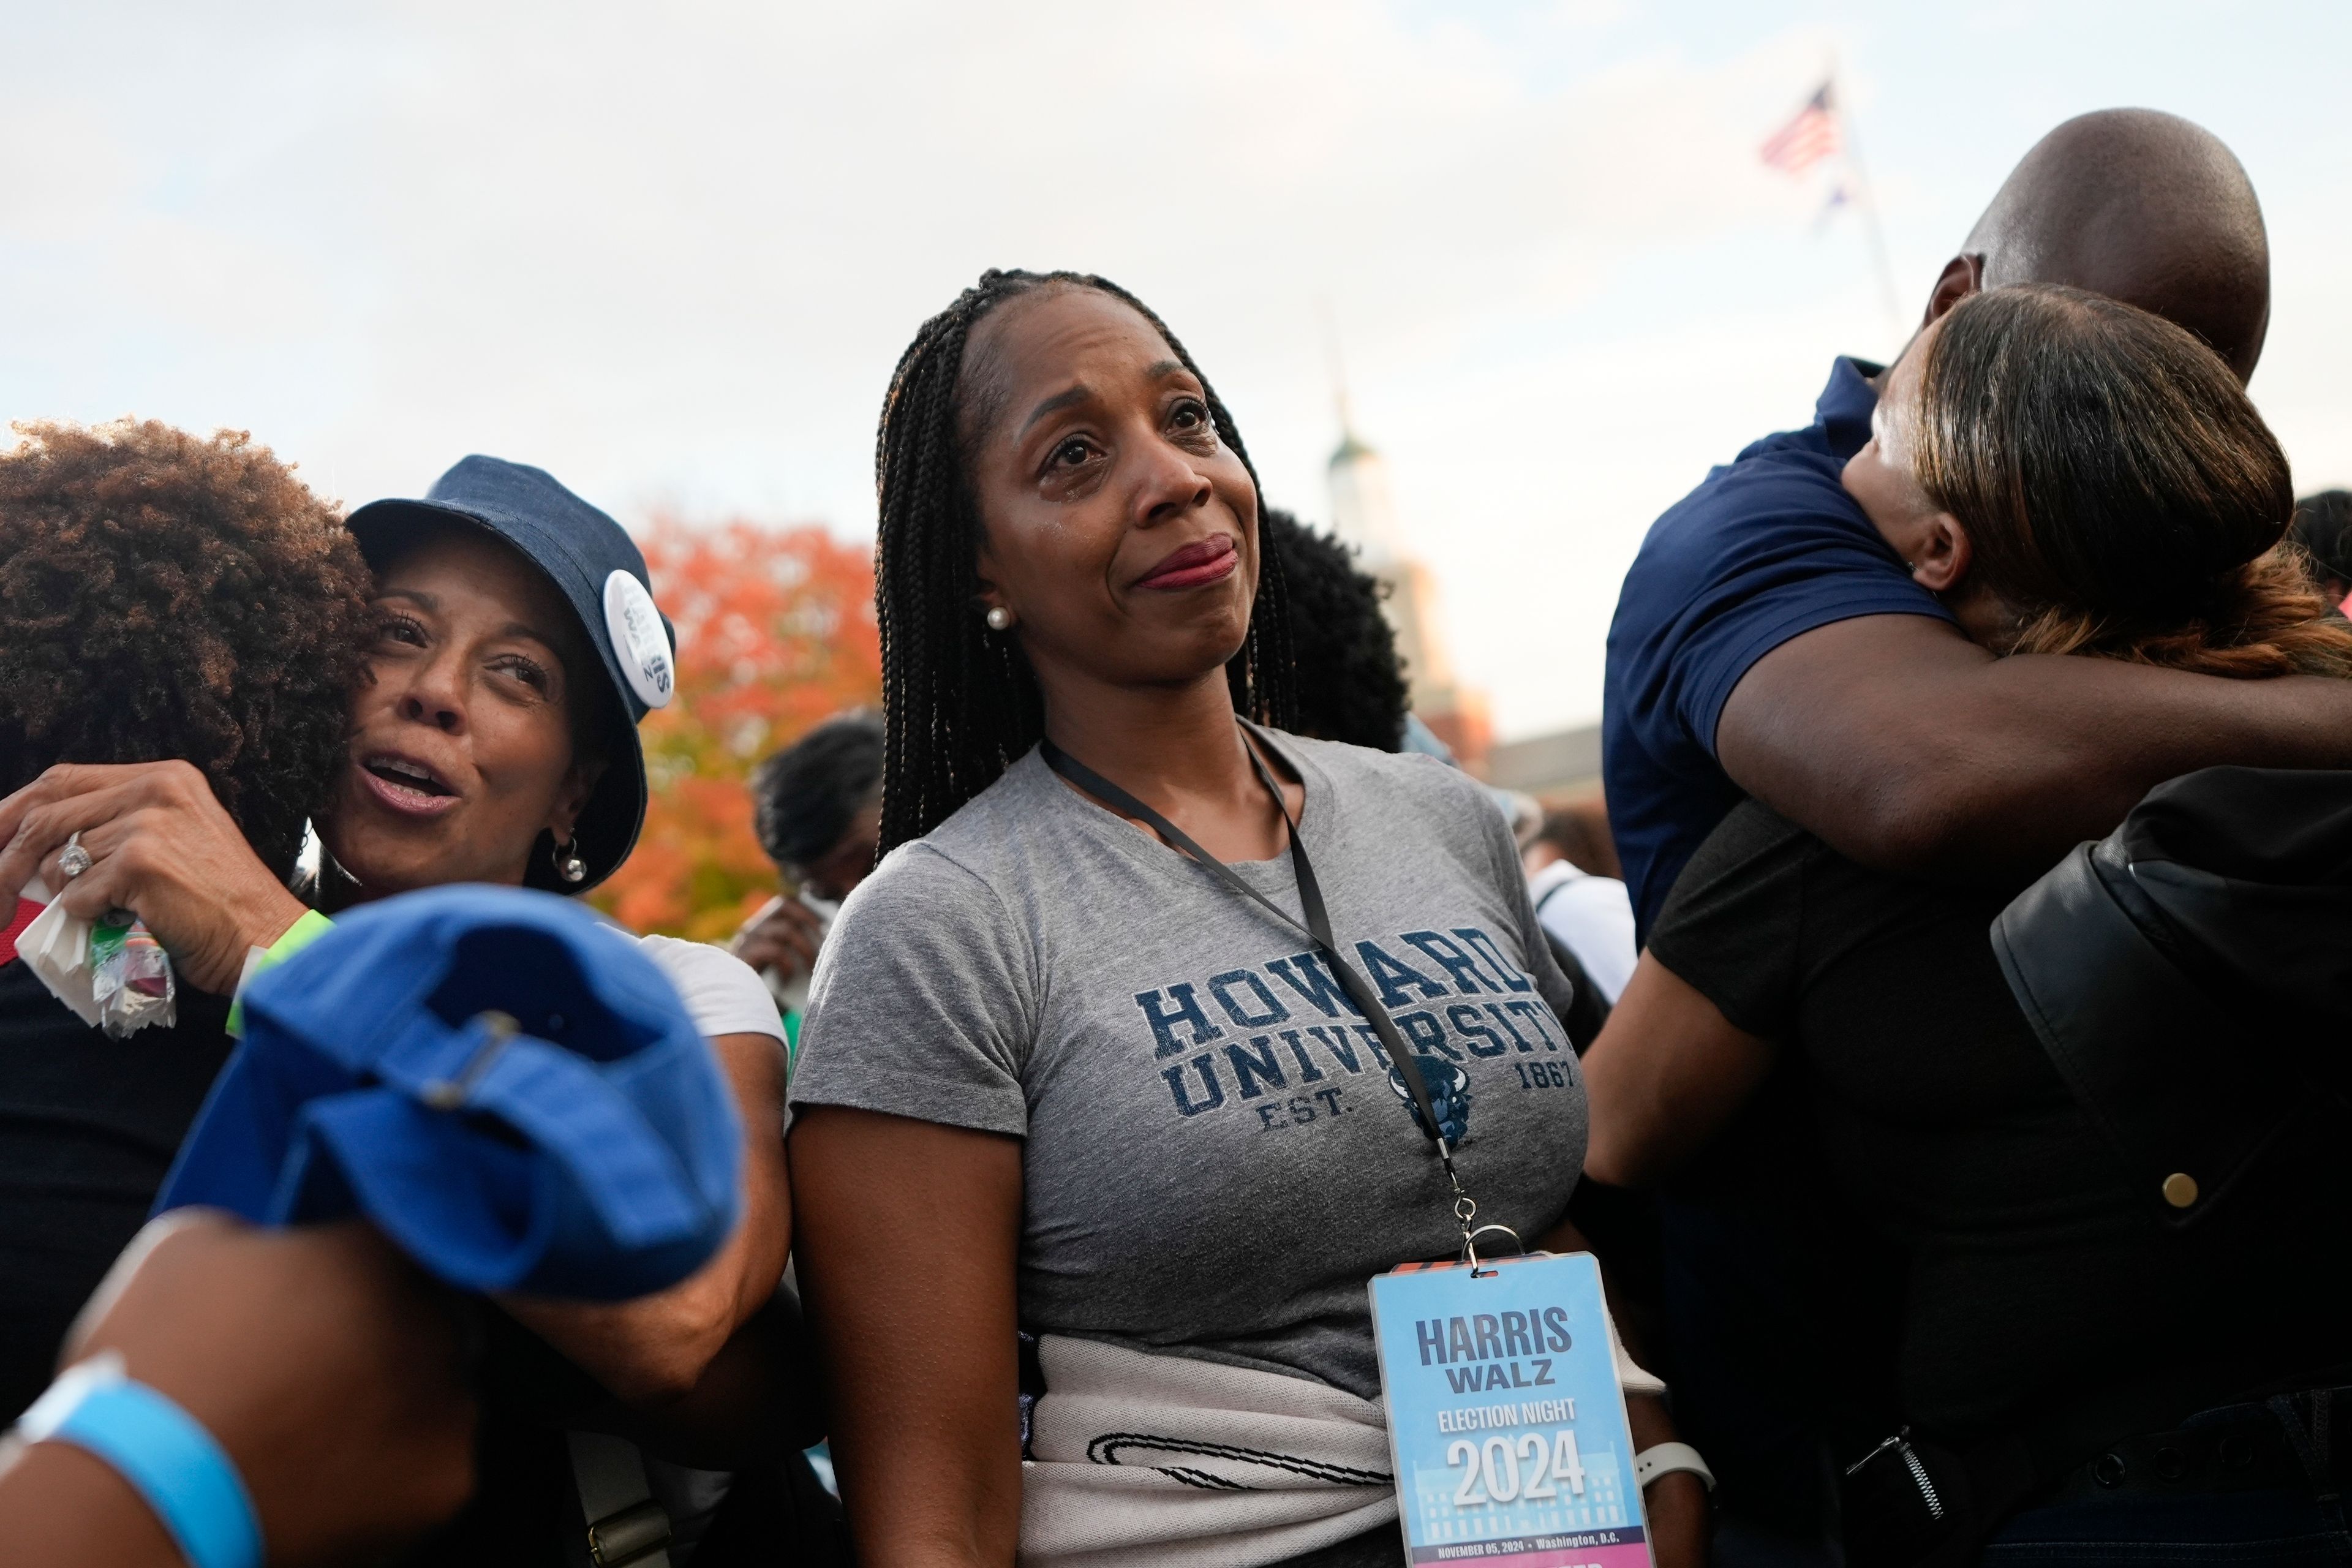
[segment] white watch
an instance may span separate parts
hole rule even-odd
[[[1667,1474],[1677,1472],[1687,1472],[1697,1475],[1710,1493],[1716,1487],[1715,1478],[1698,1451],[1688,1444],[1675,1441],[1655,1445],[1637,1454],[1634,1460],[1634,1479],[1639,1489],[1644,1489],[1652,1482]]]

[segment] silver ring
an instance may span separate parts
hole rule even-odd
[[[79,844],[79,832],[70,835],[66,846],[59,855],[58,868],[62,878],[70,880],[88,871],[93,864],[93,857]]]

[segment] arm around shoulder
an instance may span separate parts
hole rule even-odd
[[[1795,637],[1756,661],[1725,701],[1715,737],[1717,756],[1735,784],[1853,859],[1885,869],[1979,875],[2042,868],[2079,841],[2105,834],[2155,784],[2210,764],[2352,767],[2352,683],[2311,678],[2239,681],[2088,657],[2022,656],[1997,659],[1947,623],[1922,615],[1874,615],[1826,625]]]

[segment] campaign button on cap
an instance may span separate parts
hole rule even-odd
[[[605,581],[603,598],[610,641],[625,676],[635,695],[651,710],[666,707],[674,694],[675,676],[669,642],[654,600],[643,584],[626,569],[614,569]]]

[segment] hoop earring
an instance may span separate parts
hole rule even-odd
[[[990,629],[1001,633],[1009,629],[1014,623],[1014,616],[1007,606],[997,605],[990,608],[983,617],[986,625]]]
[[[568,884],[578,885],[587,877],[587,868],[577,848],[576,834],[568,845],[557,846],[552,852],[554,867],[560,878]]]

